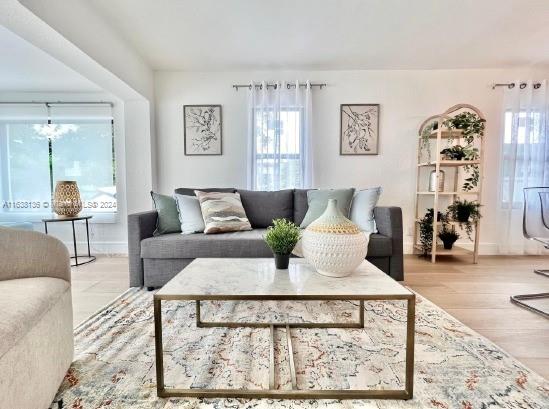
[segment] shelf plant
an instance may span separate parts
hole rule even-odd
[[[443,223],[441,231],[438,234],[438,238],[443,242],[444,248],[448,250],[452,249],[453,245],[461,236],[455,231],[455,227],[447,223]]]
[[[292,222],[285,219],[273,219],[273,225],[268,228],[264,238],[265,241],[274,254],[276,269],[288,269],[290,255],[301,236],[301,232],[298,226]]]
[[[429,208],[423,217],[419,221],[419,238],[421,250],[423,255],[426,256],[430,253],[432,248],[433,230],[434,212],[433,208]],[[446,215],[440,212],[437,212],[437,221],[444,223],[448,221]]]
[[[472,241],[471,235],[473,230],[473,225],[477,223],[481,217],[480,209],[481,205],[476,201],[468,201],[465,199],[458,199],[448,206],[447,215],[448,219],[457,222],[461,229],[464,229],[467,234],[468,238]]]

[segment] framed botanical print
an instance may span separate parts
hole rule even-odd
[[[340,155],[378,155],[379,133],[379,116],[380,104],[341,104],[340,109]]]
[[[222,155],[222,114],[221,105],[184,105],[183,109],[184,125],[184,151],[185,155]]]

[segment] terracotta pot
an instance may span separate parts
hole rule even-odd
[[[76,181],[57,181],[54,194],[53,209],[56,214],[61,217],[76,217],[82,209],[82,204],[78,187]]]

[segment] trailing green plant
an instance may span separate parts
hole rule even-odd
[[[443,149],[440,153],[451,160],[475,160],[479,158],[479,153],[477,148],[469,146],[454,145],[447,148]]]
[[[425,257],[430,253],[432,248],[433,232],[434,210],[433,208],[428,208],[425,214],[419,221],[419,239],[422,253]],[[443,223],[447,222],[447,216],[441,212],[437,212],[437,220]]]
[[[473,145],[475,138],[482,138],[484,135],[485,124],[486,120],[479,117],[476,113],[467,111],[456,115],[444,121],[443,125],[450,129],[457,129],[462,131],[462,136],[468,145]]]
[[[433,131],[437,126],[438,128],[438,121],[434,121],[424,127],[421,134],[420,151],[421,152],[426,152],[427,154],[427,162],[431,162],[430,138],[430,136]]]
[[[458,199],[448,206],[447,214],[447,218],[458,223],[461,229],[464,229],[467,234],[468,238],[472,241],[471,235],[473,231],[473,225],[479,222],[479,221],[482,216],[480,212],[480,203],[473,201],[468,201],[465,199]]]
[[[301,232],[298,226],[292,222],[285,219],[275,219],[273,222],[273,226],[268,227],[267,231],[264,237],[264,239],[267,244],[275,254],[284,255],[290,254],[301,237]]]

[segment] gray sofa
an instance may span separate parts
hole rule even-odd
[[[251,258],[272,257],[272,253],[263,240],[263,236],[272,219],[283,217],[293,220],[297,224],[301,223],[307,211],[307,190],[299,189],[274,192],[258,192],[236,189],[229,190],[239,192],[245,209],[253,230],[209,235],[200,233],[187,235],[176,233],[153,236],[157,219],[157,211],[149,211],[128,215],[128,235],[130,286],[135,287],[145,286],[151,288],[162,286],[190,263],[194,258],[238,257]],[[366,259],[396,280],[403,280],[403,240],[402,215],[400,207],[375,207],[374,212],[378,233],[371,235]],[[193,189],[180,188],[175,191],[181,194],[193,195]]]

